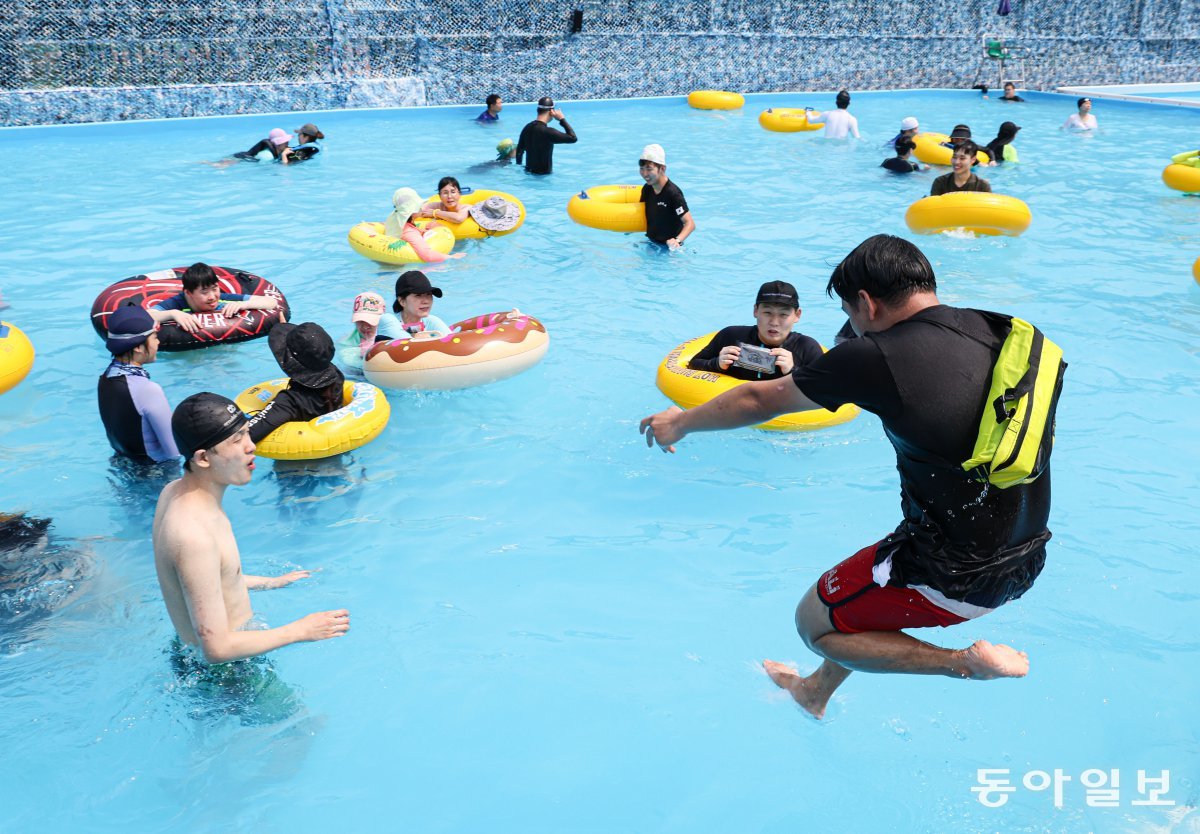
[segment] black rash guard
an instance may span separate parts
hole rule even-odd
[[[721,373],[738,379],[750,381],[781,378],[784,374],[777,368],[773,374],[767,375],[732,364],[727,370],[721,370],[718,356],[723,347],[745,343],[766,348],[759,335],[757,325],[746,326],[729,326],[718,332],[708,344],[689,361],[688,367],[694,370]],[[798,368],[820,357],[823,353],[821,346],[816,340],[797,332],[790,332],[781,346],[793,354],[794,368]]]
[[[311,420],[330,412],[323,393],[323,389],[315,389],[300,385],[293,381],[273,398],[264,409],[250,418],[249,433],[252,441],[256,444],[269,435],[277,428],[287,422]],[[344,382],[344,377],[340,373],[337,383],[340,387]]]
[[[529,173],[538,174],[550,174],[552,170],[554,144],[568,144],[577,142],[577,136],[566,120],[559,120],[563,130],[558,130],[535,118],[523,128],[519,138],[515,160],[520,165],[524,159],[525,170]]]
[[[970,479],[958,464],[970,457],[987,398],[991,371],[1005,334],[995,332],[986,319],[974,311],[941,305],[926,309],[880,333],[868,333],[845,342],[792,374],[794,382],[806,396],[831,411],[850,401],[879,416],[896,451],[904,519],[877,549],[876,565],[892,557],[891,585],[927,585],[951,598],[990,609],[1022,595],[1034,582],[1044,565],[1051,495],[1049,467],[1035,482],[1002,489]]]

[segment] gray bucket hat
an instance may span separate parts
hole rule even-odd
[[[520,219],[520,210],[518,206],[498,196],[492,196],[481,202],[469,206],[468,211],[471,216],[481,228],[487,231],[497,232],[510,230],[515,227]]]

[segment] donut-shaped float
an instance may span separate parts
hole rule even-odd
[[[808,114],[809,110],[801,108],[769,108],[758,115],[759,125],[770,131],[787,133],[818,130],[824,127],[824,123],[813,123],[808,121]]]
[[[743,108],[745,100],[743,95],[734,92],[714,90],[698,90],[689,93],[687,100],[689,105],[695,109],[710,110],[731,110]]]
[[[1027,229],[1031,221],[1031,214],[1027,205],[1020,199],[1006,195],[987,192],[956,192],[941,195],[925,197],[913,203],[905,213],[905,221],[912,231],[922,234],[931,234],[960,229],[978,234],[1018,236]]]
[[[647,228],[645,207],[641,200],[642,185],[603,185],[586,189],[571,197],[567,207],[568,214],[576,223],[593,228],[618,232],[645,232]]]
[[[349,243],[354,250],[365,257],[383,263],[399,265],[424,262],[417,256],[411,245],[399,238],[388,235],[384,232],[384,222],[359,222],[348,233]],[[422,230],[425,241],[433,250],[447,255],[453,247],[456,239],[453,232],[447,226],[437,225]]]
[[[377,437],[385,427],[390,416],[390,405],[382,391],[370,383],[346,381],[343,390],[343,407],[308,421],[285,422],[257,444],[256,454],[267,458],[281,460],[305,460],[329,457],[361,447]],[[264,382],[243,391],[235,400],[238,407],[249,416],[259,413],[290,382],[287,377]]]
[[[951,166],[953,150],[941,144],[950,141],[950,137],[944,134],[931,132],[919,132],[911,138],[915,146],[914,155],[921,161],[931,165]],[[978,162],[985,165],[990,162],[990,157],[984,150],[979,150],[976,155]]]
[[[0,394],[7,392],[20,383],[32,368],[35,356],[34,347],[26,335],[16,326],[8,322],[0,321]]]
[[[377,343],[368,353],[363,364],[364,375],[370,381],[384,388],[400,389],[449,390],[485,384],[512,376],[529,368],[542,359],[548,348],[548,334],[539,320],[523,315],[509,319],[507,313],[490,313],[455,323],[450,334],[441,337],[415,338]]]
[[[444,220],[431,221],[444,226],[450,230],[456,239],[480,239],[508,235],[520,228],[526,217],[526,211],[522,202],[511,194],[492,190],[480,189],[459,197],[459,205],[468,206],[483,202],[493,196],[501,198],[507,202],[515,205],[519,211],[519,218],[512,228],[499,231],[488,230],[480,226],[470,214],[460,223],[454,223]],[[440,200],[440,195],[435,194],[425,199],[426,203]]]
[[[656,386],[674,403],[685,409],[694,408],[746,382],[721,373],[692,370],[688,365],[691,359],[710,342],[715,332],[691,340],[673,349],[660,364],[656,376]],[[803,431],[828,427],[848,422],[859,414],[858,406],[845,404],[835,412],[822,409],[780,415],[765,423],[754,426],[760,429],[776,431]]]
[[[160,351],[182,351],[250,340],[265,336],[278,321],[287,321],[290,311],[286,298],[272,283],[261,277],[241,270],[213,266],[222,293],[253,295],[275,298],[278,305],[275,310],[247,310],[229,318],[219,312],[195,314],[200,323],[200,329],[195,333],[189,333],[172,321],[164,322],[159,329]],[[105,339],[107,317],[118,307],[132,302],[148,308],[183,291],[181,277],[187,267],[177,267],[156,271],[118,281],[101,292],[92,305],[91,316],[92,325],[99,336]]]
[[[1193,262],[1192,269],[1192,273],[1195,281],[1200,285],[1200,257],[1197,260]],[[1,386],[0,390],[4,390]]]
[[[1162,173],[1162,180],[1169,187],[1175,190],[1187,193],[1200,193],[1200,169],[1191,165],[1177,163],[1173,163],[1166,166]]]

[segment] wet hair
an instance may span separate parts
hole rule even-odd
[[[439,180],[437,187],[438,193],[447,185],[452,185],[461,192],[462,190],[458,180],[452,176],[445,176]]]
[[[899,156],[912,151],[915,150],[915,143],[907,138],[901,138],[896,141],[894,146],[897,155]]]
[[[835,102],[837,107],[841,109],[845,109],[849,106],[851,98],[850,93],[844,89],[838,92]]]
[[[190,292],[215,285],[219,282],[213,268],[204,262],[197,262],[186,269],[181,277],[183,289]]]
[[[936,291],[936,281],[932,267],[922,252],[911,242],[892,235],[878,234],[867,239],[850,252],[834,270],[827,285],[827,294],[831,297],[835,294],[850,305],[858,305],[858,291],[863,290],[875,300],[893,308],[905,301],[915,292]]]
[[[973,157],[979,152],[980,148],[972,139],[966,139],[956,146],[952,152],[954,155],[963,154]]]
[[[499,94],[494,93],[487,96],[485,102],[488,107],[492,106],[502,98]]]

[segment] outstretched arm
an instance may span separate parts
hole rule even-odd
[[[246,586],[250,590],[266,590],[282,588],[300,579],[311,577],[312,570],[297,570],[275,577],[258,576],[243,574]]]
[[[690,433],[731,429],[765,422],[780,414],[822,408],[818,404],[806,397],[788,376],[777,380],[767,380],[742,384],[696,408],[685,411],[674,406],[642,420],[639,429],[646,437],[648,446],[658,445],[666,452],[675,452],[674,444]]]

